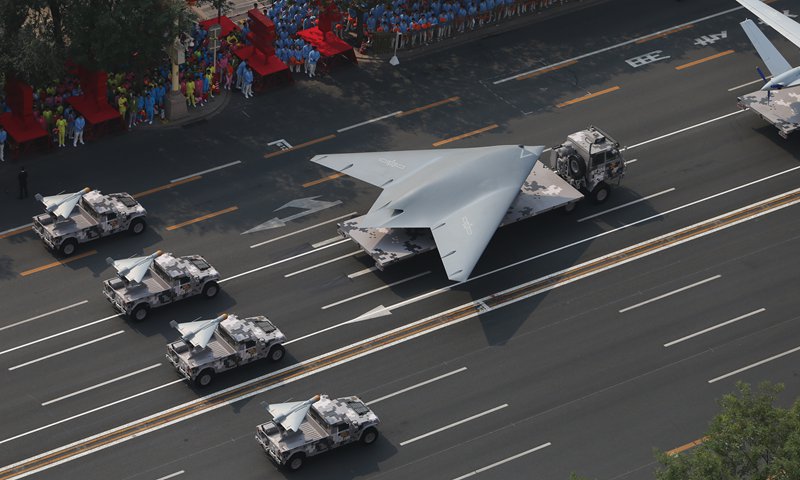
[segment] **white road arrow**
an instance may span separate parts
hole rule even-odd
[[[343,202],[339,200],[331,202],[316,200],[320,196],[315,196],[293,200],[274,210],[276,211],[288,208],[298,208],[304,210],[300,212],[283,218],[276,217],[244,232],[241,234],[247,234],[286,226],[287,222],[297,219],[340,204]]]

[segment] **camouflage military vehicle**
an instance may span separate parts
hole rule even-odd
[[[607,134],[596,127],[591,126],[586,129],[569,135],[564,143],[553,147],[551,151],[550,167],[575,188],[587,195],[593,203],[603,203],[608,197],[610,191],[609,182],[615,180],[619,183],[625,172],[625,163],[620,150],[620,144]]]
[[[79,192],[45,197],[39,194],[34,197],[44,204],[46,213],[33,217],[33,228],[43,241],[47,247],[65,256],[73,255],[79,244],[124,231],[140,235],[146,228],[145,216],[148,212],[128,193],[116,193],[105,195],[98,191],[85,188]]]
[[[366,445],[372,444],[377,440],[379,419],[359,398],[354,396],[332,399],[325,395],[318,395],[306,401],[265,405],[274,419],[256,427],[256,439],[271,459],[279,465],[293,471],[300,469],[307,458],[353,442],[360,442]]]
[[[286,341],[285,335],[264,316],[241,318],[234,315],[223,314],[215,319],[197,321],[179,324],[174,321],[170,324],[182,334],[181,339],[168,345],[166,357],[181,375],[201,388],[211,384],[216,374],[265,358],[273,362],[277,362],[283,359],[285,351],[282,343]]]
[[[107,262],[117,270],[118,277],[104,281],[104,294],[115,309],[136,321],[144,321],[150,310],[176,301],[202,294],[205,298],[213,298],[219,291],[218,281],[221,276],[202,256],[194,255],[177,257],[171,254],[158,251],[151,255],[120,260],[108,258]]]

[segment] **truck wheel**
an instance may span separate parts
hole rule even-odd
[[[278,362],[283,359],[285,352],[285,348],[281,345],[273,345],[269,351],[268,358],[269,356],[270,361],[274,362]]]
[[[295,453],[290,457],[286,463],[286,467],[291,471],[295,471],[299,470],[303,466],[305,458],[305,454],[301,453]]]
[[[207,369],[202,371],[201,371],[199,375],[195,378],[195,384],[199,387],[206,387],[212,383],[214,378],[215,374],[214,370]]]
[[[141,322],[145,320],[149,313],[150,308],[148,304],[139,304],[132,310],[130,316],[133,320],[137,322]]]
[[[66,257],[74,254],[77,249],[77,242],[74,238],[70,238],[63,241],[59,248],[60,254]]]
[[[573,154],[568,157],[568,164],[570,176],[571,176],[575,179],[580,179],[584,178],[586,171],[586,165],[583,159],[579,155]]]
[[[608,198],[610,192],[610,188],[605,182],[601,182],[592,191],[590,196],[592,203],[596,204],[600,204],[605,202]]]
[[[144,219],[140,218],[135,218],[131,223],[128,230],[131,234],[136,235],[143,233],[146,227],[146,223]]]
[[[362,434],[360,440],[362,444],[367,445],[371,445],[377,440],[378,436],[378,430],[373,427],[368,427]]]
[[[202,292],[205,297],[209,299],[215,297],[219,291],[219,287],[216,281],[210,281],[204,285]]]

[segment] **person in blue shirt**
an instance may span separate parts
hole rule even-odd
[[[314,78],[317,64],[321,56],[320,52],[318,51],[316,47],[312,47],[308,54],[307,67],[308,65],[308,74],[310,78]]]
[[[137,122],[142,122],[145,120],[139,116],[144,109],[144,97],[141,93],[137,96],[136,103],[136,108]]]
[[[309,64],[308,60],[309,58],[309,54],[312,49],[312,47],[310,44],[306,44],[302,46],[301,50],[304,61],[304,63],[305,71],[304,69],[305,74],[310,76],[309,73]]]
[[[4,161],[4,147],[7,140],[7,133],[1,125],[0,128],[0,161]]]
[[[243,93],[245,98],[249,98],[253,96],[252,89],[252,85],[254,78],[251,68],[246,68],[244,72],[244,76],[243,83],[244,81]]]
[[[237,80],[236,81],[236,88],[240,90],[243,88],[244,73],[247,66],[246,60],[242,60],[242,62],[237,66],[236,73]]]
[[[82,115],[77,115],[79,116],[75,119],[74,130],[74,135],[73,146],[76,147],[79,141],[82,146],[84,143],[83,136],[85,128],[86,122]]]
[[[148,124],[152,124],[154,115],[155,100],[150,92],[145,99],[145,110],[147,118]]]

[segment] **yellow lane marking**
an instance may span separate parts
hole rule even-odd
[[[622,87],[616,86],[597,92],[588,94],[584,96],[580,97],[564,102],[560,103],[556,105],[557,108],[561,108],[567,106],[577,103],[599,96],[612,92],[619,90]]]
[[[699,64],[725,56],[731,54],[735,52],[734,50],[729,50],[722,52],[691,62],[675,67],[676,70],[681,70],[695,66]]]
[[[31,269],[24,271],[19,274],[22,276],[26,276],[45,270],[68,263],[96,254],[98,252],[95,250],[91,250],[86,252],[61,260],[55,262]]]
[[[330,135],[313,140],[297,145],[285,150],[282,150],[270,153],[264,155],[264,158],[270,158],[276,156],[308,146],[335,138],[336,137],[335,133]]]
[[[185,179],[158,187],[147,190],[133,195],[134,197],[139,198],[145,196],[183,184],[201,179],[203,176],[196,176]]]
[[[682,452],[690,449],[702,444],[709,439],[708,435],[701,438],[666,452],[670,456],[674,456]]]
[[[488,131],[499,127],[500,126],[496,124],[492,124],[492,125],[460,135],[433,143],[432,146],[436,147],[456,141]]]
[[[516,77],[516,80],[524,80],[528,79],[547,73],[554,71],[574,65],[578,63],[578,61],[575,60],[567,62],[555,66],[536,71],[522,76]]]
[[[306,188],[320,184],[341,177],[346,174],[339,172],[319,179],[302,184],[303,187]]]
[[[420,112],[443,105],[449,103],[459,101],[461,97],[455,96],[423,106],[419,107],[406,111],[401,112],[400,114],[396,115],[396,117],[401,117]]]
[[[658,38],[662,38],[671,34],[688,29],[695,27],[692,23],[681,27],[676,28],[663,32],[642,38],[636,41],[635,43],[638,44],[644,43]]]
[[[188,225],[192,224],[208,219],[227,213],[238,210],[238,206],[234,206],[219,211],[207,214],[197,218],[180,223],[176,225],[166,227],[166,230],[170,231],[178,229]]]
[[[30,231],[33,228],[30,226],[25,226],[27,227],[22,227],[5,233],[1,235],[0,234],[0,239],[2,239],[7,238],[12,236]]]

